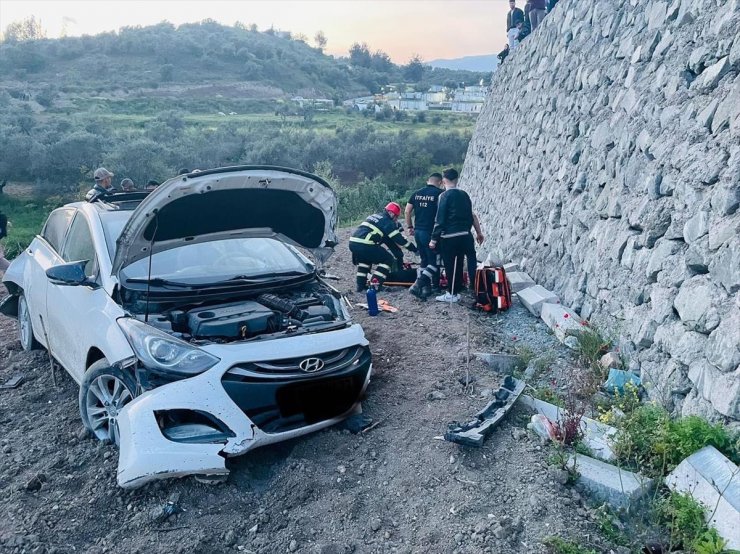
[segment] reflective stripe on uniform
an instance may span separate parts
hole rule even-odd
[[[351,237],[348,241],[352,242],[369,245],[376,245],[377,243],[369,239],[365,238],[355,237]],[[369,235],[367,236],[371,236],[373,235]]]
[[[385,264],[378,264],[377,268],[376,269],[373,273],[375,275],[382,278],[382,279],[386,279],[390,273],[391,271],[391,267]]]
[[[430,269],[430,267],[426,267],[422,272],[423,275],[431,279],[436,273],[436,268]]]
[[[400,232],[398,229],[396,229],[387,236],[390,238],[392,238],[397,235],[401,233]]]

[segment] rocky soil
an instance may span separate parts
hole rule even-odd
[[[356,308],[353,316],[364,326],[374,353],[374,373],[363,408],[377,425],[361,435],[334,428],[230,460],[231,474],[226,484],[207,485],[190,478],[162,482],[129,492],[116,486],[117,450],[97,443],[83,434],[77,407],[78,386],[66,373],[58,372],[55,388],[45,351],[22,353],[15,336],[15,322],[0,317],[0,383],[20,371],[26,380],[19,388],[0,392],[0,552],[16,553],[129,552],[269,552],[342,553],[421,552],[496,553],[547,552],[542,539],[555,535],[573,539],[602,553],[613,549],[600,534],[593,513],[579,493],[564,483],[566,476],[549,464],[550,451],[524,429],[530,415],[524,407],[514,409],[481,449],[465,448],[440,440],[450,420],[463,420],[481,408],[503,377],[475,359],[468,366],[475,381],[472,392],[459,382],[465,374],[467,322],[472,350],[520,352],[531,350],[541,362],[540,385],[566,386],[574,360],[541,323],[518,304],[501,316],[478,315],[466,306],[419,303],[404,291],[382,293],[400,312],[372,317]],[[337,284],[343,291],[351,289],[354,272],[343,244],[328,269],[342,278]],[[163,511],[169,501],[178,513],[165,518]],[[361,302],[361,295],[352,293],[350,299]]]

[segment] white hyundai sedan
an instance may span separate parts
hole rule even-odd
[[[362,410],[359,404],[370,379],[371,355],[361,326],[352,323],[342,296],[324,281],[317,270],[336,244],[337,201],[333,190],[321,178],[301,171],[272,167],[244,166],[203,171],[171,179],[152,192],[114,194],[68,205],[51,212],[42,232],[8,268],[3,281],[11,294],[0,306],[0,312],[18,318],[20,342],[26,351],[41,343],[80,385],[79,404],[83,424],[99,439],[119,443],[118,483],[124,487],[135,487],[156,479],[194,474],[216,476],[227,474],[225,458],[326,427]],[[314,264],[295,247],[312,251]]]

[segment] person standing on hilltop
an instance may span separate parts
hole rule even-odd
[[[440,195],[436,220],[429,246],[435,250],[439,244],[441,251],[447,276],[448,290],[444,295],[436,297],[436,301],[453,303],[459,301],[459,292],[462,288],[462,281],[463,268],[466,255],[468,258],[468,270],[470,277],[474,277],[477,262],[475,258],[475,246],[470,228],[475,227],[477,244],[482,244],[484,239],[478,219],[473,212],[471,199],[466,192],[457,188],[459,173],[451,167],[443,172],[443,182],[446,190]]]
[[[532,31],[534,31],[538,25],[542,22],[546,14],[547,4],[547,0],[531,0],[531,8],[529,12],[529,16],[531,28]]]
[[[86,200],[90,200],[98,197],[107,195],[114,192],[112,184],[112,178],[114,174],[103,167],[101,167],[95,170],[94,175],[95,184],[86,195]]]
[[[509,0],[509,4],[510,10],[507,15],[507,25],[506,29],[507,33],[512,29],[517,27],[518,22],[524,22],[524,13],[521,9],[516,7],[516,0]]]

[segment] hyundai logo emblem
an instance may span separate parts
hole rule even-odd
[[[310,358],[307,358],[301,361],[299,365],[300,369],[305,372],[310,373],[316,372],[321,370],[325,366],[324,361],[319,358],[314,357]]]

